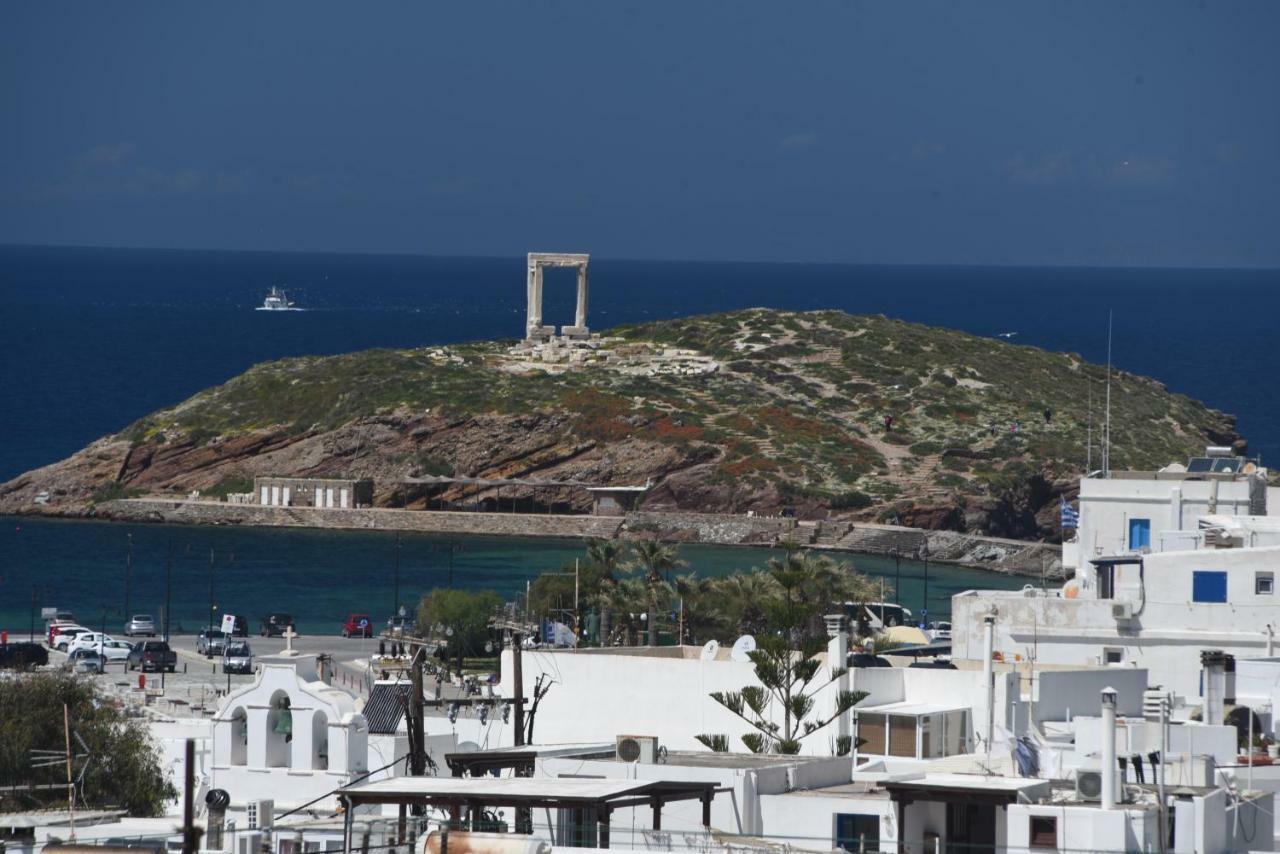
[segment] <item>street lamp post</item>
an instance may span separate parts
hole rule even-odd
[[[901,587],[900,562],[900,552],[895,546],[891,551],[895,564],[895,594],[899,605],[903,600],[903,595]]]
[[[166,561],[166,576],[165,599],[163,622],[164,639],[166,643],[170,642],[170,631],[171,589],[171,581],[173,558],[173,542],[171,536],[168,543],[168,553]]]
[[[214,550],[211,546],[209,557],[209,617],[206,629],[213,627],[215,605],[214,602]]]
[[[400,606],[400,556],[402,544],[400,532],[396,532],[394,570],[394,602],[392,612],[393,616],[398,615]]]
[[[130,616],[131,582],[131,575],[133,552],[133,542],[131,533],[126,534],[128,545],[126,560],[124,587],[124,610],[126,617]]]
[[[927,623],[928,611],[928,584],[929,578],[928,574],[929,568],[929,550],[927,542],[921,545],[921,553],[923,558],[924,568],[924,580],[923,603],[922,615],[924,622]]]

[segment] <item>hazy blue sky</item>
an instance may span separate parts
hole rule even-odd
[[[509,255],[534,249],[583,251],[621,257],[935,263],[1280,266],[1280,2],[1223,0],[864,2],[475,2],[48,2],[7,0],[0,16],[0,242]]]

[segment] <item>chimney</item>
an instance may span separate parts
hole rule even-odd
[[[1224,718],[1224,708],[1227,701],[1227,668],[1229,661],[1234,682],[1234,658],[1218,650],[1204,650],[1201,655],[1203,674],[1203,709],[1202,719],[1205,724],[1222,725]]]
[[[1112,688],[1103,688],[1101,695],[1102,737],[1101,787],[1102,809],[1111,810],[1116,808],[1117,801],[1116,784],[1117,759],[1116,746],[1116,718],[1117,692]]]
[[[983,736],[988,758],[991,756],[994,731],[994,674],[993,667],[995,614],[988,614],[983,619],[984,624],[983,645],[983,687],[985,699],[984,720],[984,731]]]
[[[839,670],[845,671],[837,678],[837,689],[841,692],[850,690],[850,677],[848,671],[848,620],[844,614],[829,614],[824,617],[830,640],[828,646],[828,666],[833,672]],[[840,714],[837,723],[837,737],[844,738],[851,736],[851,711]]]

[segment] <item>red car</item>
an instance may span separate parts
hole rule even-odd
[[[350,614],[346,619],[342,631],[342,637],[348,637],[357,636],[369,638],[373,636],[372,622],[368,614]]]

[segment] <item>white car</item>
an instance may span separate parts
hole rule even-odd
[[[97,650],[100,640],[104,646],[116,640],[113,636],[94,631],[78,633],[69,643],[65,650],[69,655],[78,649],[85,648]]]
[[[116,640],[106,640],[101,649],[103,657],[108,661],[126,661],[132,649],[132,645],[124,641]],[[96,653],[99,649],[95,644],[91,649]]]
[[[77,637],[82,634],[89,633],[91,630],[81,626],[69,625],[57,626],[59,633],[53,636],[53,641],[51,645],[53,648],[62,651],[67,651],[68,645]]]

